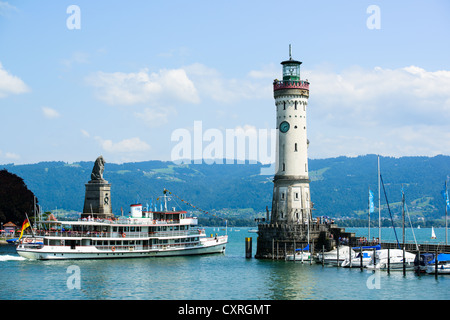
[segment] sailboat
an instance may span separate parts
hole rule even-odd
[[[288,261],[311,261],[311,254],[309,250],[309,243],[305,248],[301,249],[299,249],[299,248],[295,250],[295,254],[288,254],[285,259]]]
[[[432,226],[431,239],[436,239],[437,238],[433,227]]]

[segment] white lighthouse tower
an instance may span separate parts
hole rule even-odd
[[[274,80],[273,86],[276,109],[276,127],[278,131],[277,148],[276,169],[274,180],[271,223],[305,223],[311,219],[311,204],[309,183],[307,150],[309,142],[307,138],[307,123],[306,118],[309,94],[309,82],[300,79],[300,66],[302,62],[293,60],[291,54],[291,47],[289,47],[289,60],[281,62],[283,73],[283,80]]]

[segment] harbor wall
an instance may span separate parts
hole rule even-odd
[[[341,228],[334,224],[300,224],[277,223],[273,224],[259,224],[258,229],[257,250],[255,258],[262,259],[279,259],[283,258],[288,254],[292,254],[297,249],[304,248],[308,243],[308,237],[312,253],[320,251],[323,249],[326,251],[332,250],[337,245],[339,238],[344,239],[345,237],[347,243],[351,245],[356,243],[355,233],[346,232],[344,228]]]

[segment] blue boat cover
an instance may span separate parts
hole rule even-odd
[[[438,262],[441,261],[450,261],[450,254],[446,254],[442,253],[440,254],[438,254]],[[433,260],[428,263],[430,264],[435,264],[435,259],[433,259]]]
[[[309,244],[304,248],[302,249],[298,248],[300,249],[296,249],[296,251],[303,251],[301,250],[306,251],[310,250],[309,249]]]
[[[372,249],[381,250],[381,245],[378,245],[374,246],[362,246],[363,251],[365,249]],[[361,247],[352,247],[353,250],[360,250]]]

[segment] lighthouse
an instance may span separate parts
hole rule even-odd
[[[255,257],[261,259],[275,259],[284,258],[301,250],[309,250],[312,256],[318,250],[330,250],[339,244],[339,238],[348,238],[350,243],[356,244],[356,238],[354,233],[347,232],[338,226],[311,219],[312,204],[310,194],[310,183],[308,171],[308,160],[307,117],[309,90],[309,81],[301,79],[300,68],[302,62],[292,59],[291,48],[289,45],[289,60],[281,61],[283,80],[274,79],[273,88],[276,112],[277,146],[272,205],[271,218],[258,224],[257,251]]]
[[[274,79],[273,88],[276,110],[277,147],[276,162],[276,170],[274,178],[271,223],[286,223],[290,224],[301,223],[307,223],[311,217],[311,204],[309,182],[307,153],[309,142],[307,138],[307,115],[309,92],[309,82],[300,78],[300,67],[302,62],[292,59],[291,46],[289,46],[289,60],[282,61],[282,80]]]

